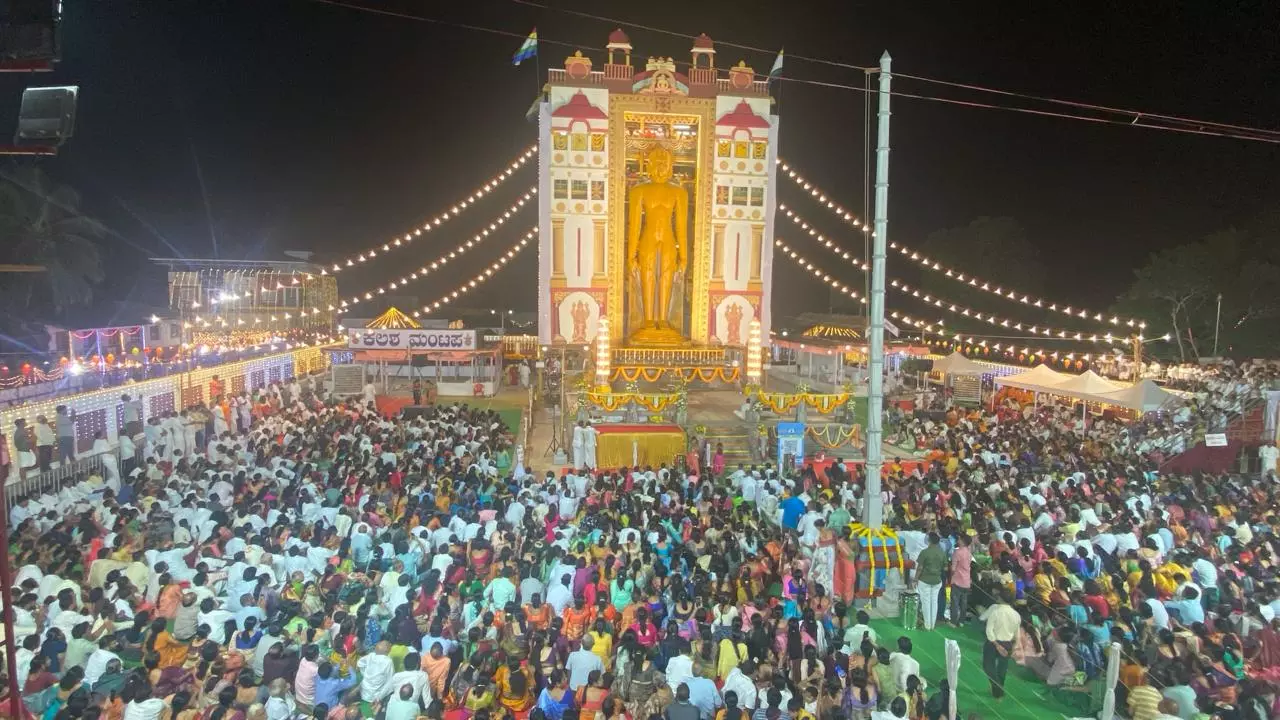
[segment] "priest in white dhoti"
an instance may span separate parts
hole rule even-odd
[[[589,422],[583,429],[584,446],[586,467],[593,469],[597,468],[597,450],[598,432]]]
[[[586,457],[585,452],[585,434],[586,430],[584,422],[580,421],[573,429],[573,433],[571,443],[573,466],[576,470],[584,467]]]

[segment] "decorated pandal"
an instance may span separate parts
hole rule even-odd
[[[606,44],[607,62],[598,70],[581,51],[567,57],[563,69],[552,68],[537,110],[541,134],[541,181],[552,191],[540,194],[539,342],[606,345],[608,374],[597,373],[597,383],[671,380],[732,383],[741,379],[743,359],[754,322],[767,338],[773,250],[772,237],[777,123],[766,81],[743,63],[724,71],[717,69],[714,43],[704,35],[695,40],[688,72],[679,72],[674,59],[658,55],[635,67],[629,37],[616,30]]]
[[[579,51],[566,58],[562,68],[551,68],[537,107],[540,136],[540,194],[538,341],[543,345],[593,346],[593,383],[580,395],[582,406],[602,433],[597,455],[604,466],[612,460],[666,462],[684,451],[680,428],[688,387],[732,387],[744,381],[759,382],[761,337],[769,337],[777,124],[766,78],[741,62],[724,70],[717,68],[715,44],[703,34],[693,44],[687,69],[678,69],[675,59],[660,54],[634,64],[630,39],[620,30],[609,35],[603,68]],[[605,452],[607,442],[620,446],[617,457]]]

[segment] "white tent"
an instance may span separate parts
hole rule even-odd
[[[944,358],[934,361],[932,370],[946,375],[981,375],[991,371],[981,365],[958,352],[954,352]]]
[[[1043,364],[1035,367],[1029,371],[1013,375],[995,378],[995,384],[1038,392],[1054,392],[1058,386],[1070,379],[1070,375],[1057,372]]]
[[[1166,391],[1150,379],[1144,379],[1140,383],[1112,392],[1091,396],[1089,400],[1118,406],[1144,413],[1158,410],[1169,404],[1183,402],[1178,396]]]
[[[1125,390],[1126,385],[1115,383],[1104,378],[1089,370],[1082,374],[1067,379],[1058,385],[1052,392],[1076,398],[1085,398],[1092,399],[1091,396]]]

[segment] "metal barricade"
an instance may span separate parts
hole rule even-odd
[[[47,493],[56,494],[69,485],[92,474],[103,476],[105,472],[104,458],[108,455],[114,455],[117,471],[121,469],[118,446],[109,451],[81,457],[67,464],[42,472],[29,472],[21,478],[16,469],[6,483],[4,488],[6,501],[10,507],[21,497],[36,497]]]

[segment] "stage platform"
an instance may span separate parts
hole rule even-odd
[[[675,459],[686,451],[686,436],[681,426],[666,424],[600,424],[593,427],[598,431],[596,460],[599,468],[608,468],[658,466],[664,463],[670,466]]]

